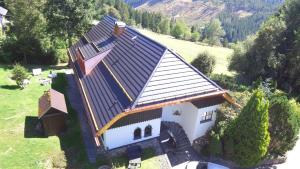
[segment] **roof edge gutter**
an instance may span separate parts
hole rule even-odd
[[[112,120],[99,130],[97,132],[97,136],[100,136],[107,130],[116,122],[122,118],[128,115],[129,115],[150,110],[152,110],[160,108],[171,105],[174,105],[190,101],[198,99],[203,99],[209,97],[220,96],[224,96],[222,95],[227,94],[227,91],[225,90],[220,90],[222,91],[218,91],[211,93],[198,96],[196,96],[180,99],[166,102],[157,104],[151,105],[146,106],[132,109],[128,110],[125,110],[125,112],[123,112],[114,117]]]

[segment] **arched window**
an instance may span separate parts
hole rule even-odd
[[[141,129],[140,128],[136,128],[134,131],[134,140],[142,138],[141,137]]]
[[[149,125],[145,127],[144,136],[144,137],[148,137],[152,135],[152,129],[151,125]]]

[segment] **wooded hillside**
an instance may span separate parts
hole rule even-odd
[[[194,25],[198,24],[202,25],[214,18],[219,18],[226,33],[225,37],[229,42],[233,42],[245,39],[248,35],[253,34],[257,31],[261,23],[269,16],[279,8],[277,7],[282,4],[284,0],[227,0],[221,1],[215,0],[211,1],[205,0],[147,0],[124,0],[129,4],[138,9],[144,11],[148,11],[152,12],[161,13],[166,16],[170,17],[174,19],[181,19],[185,21],[188,25]]]

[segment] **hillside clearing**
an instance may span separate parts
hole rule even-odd
[[[214,74],[219,74],[223,73],[231,76],[232,72],[228,71],[228,60],[231,55],[232,55],[233,51],[232,49],[221,47],[215,47],[207,46],[203,44],[193,42],[181,40],[176,39],[171,36],[167,35],[158,34],[145,29],[138,29],[141,33],[158,42],[162,44],[167,46],[168,48],[172,49],[179,54],[190,63],[191,62],[195,59],[198,54],[203,52],[207,52],[216,57],[216,66],[214,70]]]

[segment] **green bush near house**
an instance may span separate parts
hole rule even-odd
[[[12,71],[12,79],[14,79],[15,80],[17,85],[20,87],[22,87],[23,83],[24,80],[28,78],[29,75],[28,74],[26,68],[19,64],[15,64]]]
[[[235,91],[243,92],[244,91],[249,90],[249,87],[244,85],[243,84],[241,80],[240,80],[235,76],[231,76],[224,74],[213,74],[211,77],[211,79],[217,83],[219,85],[224,88],[228,90]]]
[[[284,155],[287,151],[292,149],[295,145],[297,140],[300,126],[300,105],[293,100],[288,100],[287,96],[281,95],[275,95],[271,98],[270,103],[269,114],[270,124],[269,128],[271,139],[269,149],[269,153],[276,155]]]
[[[268,130],[269,126],[268,112],[269,106],[269,102],[264,99],[264,93],[260,90],[256,90],[247,104],[242,110],[241,113],[235,120],[225,133],[226,141],[225,147],[225,151],[230,153],[230,158],[243,167],[250,167],[254,166],[258,163],[263,159],[267,152],[270,141],[270,135]]]
[[[220,138],[221,137],[217,134],[213,132],[210,135],[210,143],[208,149],[209,147],[209,151],[210,155],[215,156],[219,156],[223,154],[222,148],[222,144]]]

